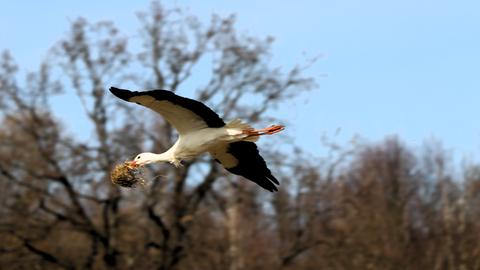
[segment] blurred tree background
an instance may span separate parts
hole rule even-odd
[[[262,152],[281,184],[279,193],[270,194],[252,183],[230,174],[205,155],[189,162],[179,169],[167,164],[149,166],[148,186],[132,190],[121,189],[111,184],[109,174],[112,166],[144,151],[160,152],[166,150],[176,140],[176,134],[162,118],[143,109],[116,100],[107,90],[113,81],[117,87],[130,82],[138,89],[163,89],[182,90],[198,65],[209,66],[210,74],[205,85],[198,85],[191,96],[208,104],[226,119],[241,118],[254,125],[262,125],[286,119],[274,119],[269,110],[316,87],[314,79],[304,75],[309,62],[285,69],[272,66],[269,61],[273,39],[248,36],[235,29],[235,18],[214,16],[207,26],[181,9],[166,9],[154,1],[147,12],[137,14],[142,28],[137,32],[140,46],[132,46],[129,39],[111,22],[90,22],[80,18],[71,22],[69,31],[54,47],[37,71],[21,78],[12,55],[4,51],[0,60],[0,189],[0,269],[377,269],[480,269],[480,165],[467,163],[460,171],[454,169],[448,154],[439,143],[431,143],[421,151],[413,151],[395,136],[375,144],[357,143],[342,147],[329,140],[323,141],[330,151],[326,158],[314,159],[288,138],[276,136],[270,140],[274,143],[282,142],[290,147],[261,147]],[[88,141],[80,141],[65,128],[51,109],[52,97],[65,94],[76,95],[84,111],[77,112],[91,121],[95,137]]]

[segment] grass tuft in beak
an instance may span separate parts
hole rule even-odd
[[[116,165],[111,172],[111,182],[122,187],[130,188],[134,188],[139,185],[145,185],[145,181],[142,175],[142,172],[138,166],[132,165],[130,161],[126,161],[126,162]]]

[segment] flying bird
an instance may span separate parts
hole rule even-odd
[[[272,192],[277,190],[278,180],[274,177],[261,156],[255,143],[261,135],[273,134],[283,130],[285,126],[275,125],[262,129],[255,129],[238,119],[226,123],[211,109],[201,102],[180,96],[168,90],[132,91],[111,87],[110,90],[113,95],[128,102],[133,102],[146,107],[162,115],[179,133],[179,137],[172,147],[162,154],[148,153],[139,153],[130,164],[137,167],[156,162],[169,162],[177,167],[181,165],[181,161],[193,158],[204,152],[208,152],[231,173],[242,176],[247,179]]]

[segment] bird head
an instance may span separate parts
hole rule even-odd
[[[146,165],[157,161],[157,154],[151,153],[139,153],[130,163],[130,165],[134,167],[138,167]]]

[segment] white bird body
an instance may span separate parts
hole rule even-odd
[[[180,135],[174,145],[165,152],[161,154],[148,153],[153,155],[144,156],[145,153],[138,154],[134,161],[142,159],[147,164],[155,162],[167,161],[178,167],[180,164],[181,160],[188,160],[194,158],[203,153],[208,152],[213,154],[224,148],[230,143],[240,141],[247,139],[249,141],[256,141],[259,136],[252,136],[244,133],[243,131],[245,127],[250,128],[248,125],[244,124],[239,120],[234,120],[223,127],[217,128],[203,128],[196,130],[192,130]],[[232,161],[228,164],[230,168],[235,165],[237,161]]]
[[[145,153],[138,154],[132,162],[136,167],[156,162],[169,162],[177,166],[181,166],[181,161],[191,159],[207,151],[229,171],[253,181],[269,191],[277,191],[278,182],[267,167],[254,142],[262,135],[277,133],[285,128],[279,125],[257,130],[237,119],[225,124],[219,116],[205,105],[197,101],[178,96],[172,92],[164,90],[156,90],[141,92],[134,92],[113,87],[109,90],[119,98],[142,105],[151,109],[162,115],[168,122],[177,129],[179,136],[176,142],[168,150],[161,154]]]

